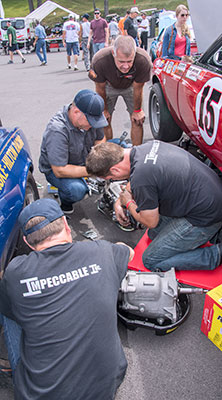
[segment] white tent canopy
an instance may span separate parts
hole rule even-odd
[[[2,1],[0,0],[0,17],[3,18],[5,17],[4,10],[2,3]]]
[[[35,19],[39,20],[39,21],[43,20],[46,16],[53,12],[55,9],[59,8],[68,13],[69,14],[73,14],[73,16],[77,19],[79,19],[79,15],[70,10],[65,8],[54,2],[48,0],[39,7],[32,12],[26,16],[26,18]]]

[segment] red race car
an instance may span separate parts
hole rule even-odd
[[[222,64],[222,35],[220,35],[204,54],[193,63],[175,60],[159,58],[154,61],[153,68],[152,85],[149,98],[149,117],[151,129],[154,138],[168,142],[177,141],[181,136],[184,131],[197,146],[197,155],[204,160],[207,158],[222,172]]]

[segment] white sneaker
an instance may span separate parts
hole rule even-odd
[[[76,64],[74,67],[74,70],[78,70],[78,68]]]
[[[71,69],[71,64],[68,64],[67,67],[67,69]]]

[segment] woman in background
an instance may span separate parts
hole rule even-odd
[[[176,9],[176,15],[177,21],[172,25],[167,28],[163,40],[162,53],[162,57],[166,57],[174,59],[180,59],[185,56],[190,56],[190,33],[189,28],[186,23],[188,15],[188,8],[184,5],[178,5]]]

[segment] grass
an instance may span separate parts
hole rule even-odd
[[[28,0],[2,0],[6,18],[11,17],[23,17],[29,14]],[[93,17],[93,0],[59,0],[58,3],[62,6],[71,10],[80,15],[84,13],[89,13],[91,18]],[[169,10],[175,10],[176,6],[180,4],[182,0],[136,0],[136,5],[140,10],[144,9],[155,8],[160,9],[165,8]],[[125,11],[135,5],[134,4],[133,0],[109,0],[109,13],[116,13],[122,16],[125,15]],[[58,22],[62,22],[63,21],[62,17],[68,14],[58,9],[54,11],[56,11],[56,15],[51,14],[43,20],[43,24],[51,26]],[[100,8],[103,14],[104,6],[104,0],[95,0],[96,7]],[[37,5],[37,0],[33,0],[34,6],[35,8]],[[187,5],[187,0],[182,2],[182,3]]]

